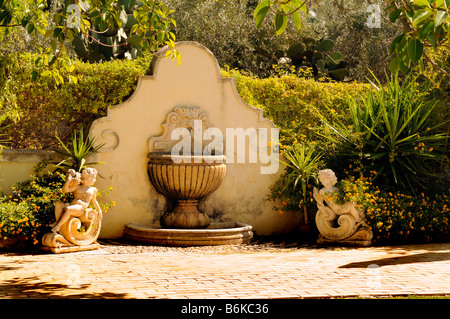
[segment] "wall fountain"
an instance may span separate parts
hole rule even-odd
[[[281,207],[282,203],[268,201],[267,197],[273,184],[284,171],[278,159],[278,130],[274,124],[263,116],[263,112],[246,104],[238,94],[233,78],[222,76],[220,68],[213,54],[199,43],[181,42],[175,45],[182,57],[181,64],[164,58],[167,48],[163,48],[153,59],[148,75],[140,77],[134,92],[124,103],[108,107],[107,115],[94,121],[88,134],[104,146],[92,161],[106,162],[98,167],[99,178],[96,185],[100,190],[112,187],[113,191],[103,196],[102,201],[113,201],[117,204],[103,216],[100,238],[126,238],[151,243],[165,243],[177,236],[185,239],[184,245],[190,241],[188,235],[198,240],[202,235],[206,244],[227,238],[228,242],[242,243],[249,240],[252,231],[260,235],[270,235],[294,230],[300,219],[299,214],[291,213],[279,215],[273,206]],[[223,148],[215,147],[214,142],[221,133]],[[194,137],[202,132],[201,143]],[[180,144],[187,143],[178,151]],[[173,141],[170,135],[175,132]]]
[[[197,142],[194,138],[195,122],[201,127],[202,131],[209,128],[209,120],[205,112],[201,112],[200,107],[177,107],[167,115],[166,123],[162,124],[164,130],[162,135],[150,138],[147,170],[150,181],[157,191],[168,199],[169,203],[175,203],[175,208],[167,211],[161,216],[159,224],[144,226],[129,224],[125,226],[124,237],[130,240],[153,244],[183,246],[204,245],[243,244],[250,242],[253,236],[250,225],[230,222],[212,223],[209,217],[198,209],[199,201],[217,190],[220,186],[226,173],[225,156],[220,153],[215,155],[215,149],[209,149],[208,155],[195,154],[195,149],[203,150],[208,148],[202,140]],[[184,133],[188,155],[171,152],[176,142],[172,139],[176,130]]]

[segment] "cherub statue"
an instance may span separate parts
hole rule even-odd
[[[362,222],[365,217],[364,212],[357,209],[354,203],[348,202],[342,204],[338,204],[331,200],[332,194],[334,192],[342,192],[339,188],[334,186],[337,182],[337,178],[334,172],[330,169],[319,170],[318,177],[320,181],[324,186],[323,188],[319,190],[315,187],[313,191],[313,195],[316,200],[319,209],[331,209],[334,214],[339,215],[346,214],[350,214],[354,217],[357,222]]]
[[[97,189],[91,185],[95,183],[97,174],[97,170],[93,168],[84,168],[80,174],[71,169],[67,170],[66,181],[62,188],[63,193],[73,193],[74,199],[69,203],[57,202],[55,205],[55,221],[52,225],[52,232],[56,233],[59,232],[61,226],[65,223],[72,217],[79,217],[87,212],[90,202],[101,217],[102,213],[101,209],[96,199],[97,193]]]
[[[316,225],[320,233],[318,242],[346,242],[361,245],[370,245],[373,234],[365,221],[365,215],[363,210],[357,209],[356,203],[348,202],[341,204],[336,203],[332,199],[334,192],[340,192],[341,190],[335,186],[337,179],[333,171],[329,169],[320,170],[318,174],[320,182],[325,186],[321,189],[314,188],[313,195],[316,200],[318,209],[316,216]]]

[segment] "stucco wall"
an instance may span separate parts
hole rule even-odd
[[[29,179],[31,174],[34,174],[35,165],[44,160],[57,161],[62,159],[61,155],[53,151],[41,150],[9,149],[4,149],[0,156],[0,192],[10,196],[11,192],[11,186],[19,182]]]

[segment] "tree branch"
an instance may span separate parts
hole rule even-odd
[[[436,69],[443,73],[448,77],[450,78],[450,73],[446,71],[446,70],[442,68],[425,53],[427,52],[423,52],[423,57]]]

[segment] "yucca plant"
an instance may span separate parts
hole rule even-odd
[[[284,177],[284,188],[292,188],[295,190],[300,185],[299,191],[302,198],[301,206],[303,207],[304,219],[304,223],[308,225],[307,207],[309,196],[307,189],[308,184],[314,180],[317,180],[317,175],[318,169],[321,163],[322,153],[316,153],[315,148],[311,146],[309,147],[304,144],[298,144],[286,152],[282,155],[289,161],[287,162],[280,161],[288,167]]]
[[[397,76],[391,76],[390,81],[384,86],[377,80],[373,91],[369,92],[365,98],[354,98],[348,97],[350,125],[332,115],[332,121],[328,121],[323,117],[325,126],[331,130],[331,134],[322,135],[337,145],[340,152],[352,162],[359,162],[361,170],[369,175],[369,171],[376,172],[374,180],[414,192],[416,188],[423,187],[425,182],[442,163],[445,157],[445,145],[448,138],[448,133],[439,132],[439,128],[448,122],[448,116],[438,120],[432,115],[437,105],[437,101],[427,101],[424,96],[417,89],[416,78],[407,77],[401,84]]]
[[[59,153],[66,155],[67,157],[56,165],[58,168],[67,169],[73,169],[78,172],[81,172],[82,169],[87,166],[90,165],[102,164],[104,162],[86,162],[88,157],[92,155],[101,149],[105,144],[94,146],[96,139],[91,139],[88,137],[84,138],[82,129],[80,129],[78,134],[76,129],[72,135],[71,147],[64,144],[64,143],[57,135],[56,137],[62,146],[65,151],[56,151]]]

